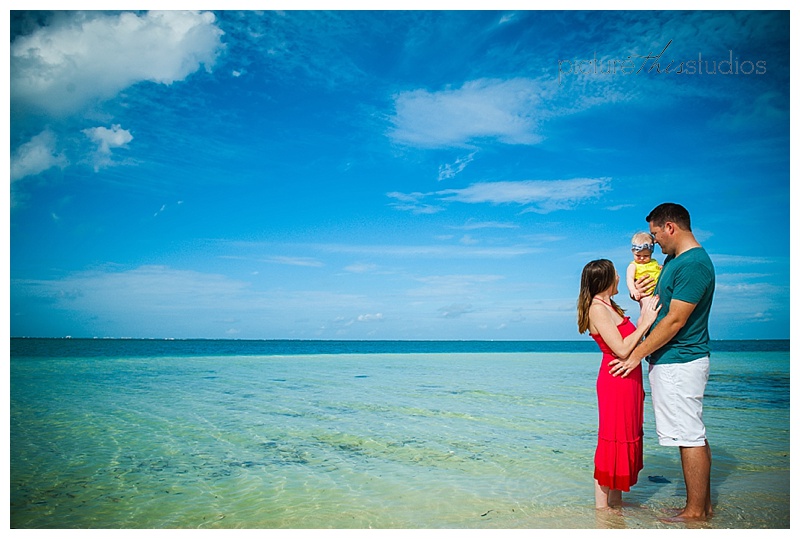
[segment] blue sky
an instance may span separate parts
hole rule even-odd
[[[492,11],[86,12],[12,12],[10,52],[10,331],[12,336],[300,339],[577,339],[575,305],[581,268],[593,258],[611,258],[621,274],[630,260],[629,236],[647,227],[644,216],[661,201],[679,202],[691,211],[696,235],[717,265],[717,287],[711,322],[712,339],[789,338],[789,12]],[[635,319],[638,307],[622,293],[619,300]]]

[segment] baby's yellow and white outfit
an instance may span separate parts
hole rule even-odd
[[[630,263],[635,264],[635,270],[634,281],[644,276],[649,276],[653,278],[653,285],[647,290],[646,295],[652,294],[661,271],[661,267],[655,259],[651,259],[650,261],[644,264],[638,263],[634,261]]]

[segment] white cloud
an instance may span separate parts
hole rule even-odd
[[[266,259],[266,261],[287,265],[310,267],[321,267],[325,265],[323,263],[315,259],[307,257],[274,256]]]
[[[383,313],[376,313],[374,314],[367,314],[359,315],[356,319],[360,322],[364,322],[383,321]]]
[[[167,210],[168,206],[167,204],[162,204],[158,211],[155,212],[154,217],[158,217],[159,215],[163,213]],[[183,201],[177,201],[177,205],[179,206],[183,204]]]
[[[471,219],[461,226],[453,226],[449,228],[464,230],[473,230],[490,228],[507,229],[516,229],[520,226],[512,223],[494,222],[478,222]]]
[[[142,14],[128,13],[113,14],[77,11],[52,20],[50,25],[40,27],[33,33],[17,37],[10,45],[10,93],[12,105],[20,104],[54,114],[75,113],[94,101],[109,99],[125,88],[141,81],[169,84],[183,79],[203,65],[210,70],[222,45],[220,39],[222,32],[215,24],[215,16],[209,12],[171,11],[153,11]]]
[[[424,193],[414,192],[416,193],[406,194],[398,192],[391,192],[386,195],[397,200],[389,205],[401,211],[409,211],[415,214],[429,214],[438,213],[444,209],[440,206],[423,203],[420,201],[428,195]]]
[[[222,275],[175,269],[164,266],[145,266],[129,269],[108,266],[93,270],[75,273],[56,280],[12,280],[11,285],[13,310],[16,316],[12,332],[21,335],[144,336],[171,337],[223,336],[231,328],[250,338],[276,337],[291,334],[294,328],[292,320],[305,312],[326,318],[334,312],[350,309],[368,312],[373,300],[357,295],[323,291],[283,290],[260,290],[249,283],[228,278]]]
[[[472,162],[474,158],[475,152],[473,152],[465,157],[457,158],[453,164],[444,164],[439,167],[438,181],[442,181],[447,179],[451,179],[464,170],[468,164]]]
[[[508,144],[537,144],[542,138],[537,132],[536,107],[539,103],[540,88],[534,81],[527,79],[498,80],[492,79],[481,79],[465,83],[461,88],[432,92],[422,89],[401,93],[394,98],[396,111],[390,136],[399,143],[420,147],[463,147],[480,139],[489,138]]]
[[[442,317],[447,318],[457,318],[465,314],[472,312],[472,304],[452,304],[447,306],[439,308]]]
[[[69,163],[63,153],[59,154],[56,149],[56,137],[50,130],[44,130],[29,141],[19,146],[11,157],[10,164],[10,177],[12,182],[28,176],[35,175],[55,166],[64,167]]]
[[[407,295],[413,297],[431,298],[454,297],[472,297],[485,294],[493,284],[506,279],[500,275],[488,275],[475,274],[457,275],[436,275],[421,277],[415,279],[422,283],[421,287],[408,290]]]
[[[608,188],[610,178],[580,178],[576,179],[550,181],[534,180],[511,182],[490,182],[474,184],[466,188],[441,191],[437,193],[446,199],[469,203],[481,203],[504,204],[512,203],[521,205],[536,204],[547,206],[559,207],[572,204],[583,199],[596,197]]]
[[[738,276],[722,274],[717,279],[714,301],[713,312],[719,315],[735,315],[737,320],[742,321],[754,319],[771,319],[779,317],[784,308],[780,300],[789,296],[789,285],[782,286],[766,282],[753,282],[739,281]],[[748,306],[746,310],[741,309],[744,303]]]
[[[517,13],[509,13],[503,15],[498,22],[498,25],[502,25],[510,22],[514,22],[517,18]]]
[[[129,131],[121,128],[120,124],[113,124],[111,129],[101,126],[82,130],[90,139],[98,145],[98,152],[105,154],[110,154],[112,148],[125,147],[127,143],[134,139]]]
[[[387,195],[400,200],[410,200],[404,204],[394,204],[398,209],[418,212],[418,208],[427,206],[422,201],[425,197],[436,196],[443,202],[455,201],[465,203],[515,204],[528,207],[524,210],[542,213],[571,208],[585,200],[597,198],[604,192],[610,189],[610,178],[578,178],[566,180],[536,180],[477,183],[462,189],[452,189],[429,193],[414,193],[410,196],[399,193],[391,193]]]
[[[710,255],[715,266],[734,266],[738,267],[753,264],[781,263],[787,260],[783,257],[774,257],[776,258],[735,255],[717,254],[712,253]]]
[[[378,266],[374,264],[362,263],[355,263],[344,267],[345,271],[356,273],[365,273],[372,272],[378,269]]]
[[[98,307],[119,311],[149,310],[156,311],[165,308],[181,309],[186,299],[191,297],[195,306],[212,307],[218,304],[219,297],[239,296],[247,286],[243,283],[229,280],[222,276],[188,271],[175,270],[162,266],[144,266],[127,271],[113,271],[113,267],[77,273],[58,281],[17,281],[17,286],[31,296],[37,296],[54,300],[74,302],[77,307]]]
[[[359,255],[398,257],[406,258],[411,257],[427,257],[451,259],[455,257],[477,258],[513,257],[537,253],[538,249],[525,246],[495,247],[480,248],[464,246],[434,245],[364,245],[342,244],[320,244],[315,247],[326,252],[358,254]]]
[[[94,155],[94,166],[96,171],[103,167],[112,164],[112,149],[119,148],[125,148],[129,142],[133,140],[133,137],[129,131],[121,128],[120,124],[113,124],[111,129],[101,126],[92,128],[84,129],[83,133],[98,146]]]
[[[401,202],[408,203],[416,203],[420,199],[425,197],[425,194],[417,192],[408,194],[397,192],[391,192],[386,195],[392,198],[394,198]]]

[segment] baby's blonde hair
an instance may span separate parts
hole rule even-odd
[[[644,245],[649,245],[649,251],[653,252],[654,243],[654,239],[652,235],[648,232],[638,232],[633,235],[631,242],[632,247],[632,251],[637,252],[644,250]]]

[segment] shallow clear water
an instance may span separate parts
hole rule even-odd
[[[645,466],[620,515],[599,517],[593,509],[592,460],[596,435],[595,379],[600,353],[547,353],[336,354],[332,355],[48,358],[11,355],[11,528],[668,528],[657,519],[668,509],[683,505],[685,495],[677,449],[658,447],[647,392]],[[696,528],[789,528],[789,352],[755,352],[721,352],[712,356],[712,376],[707,393],[706,421],[714,455],[712,478],[716,517]]]

